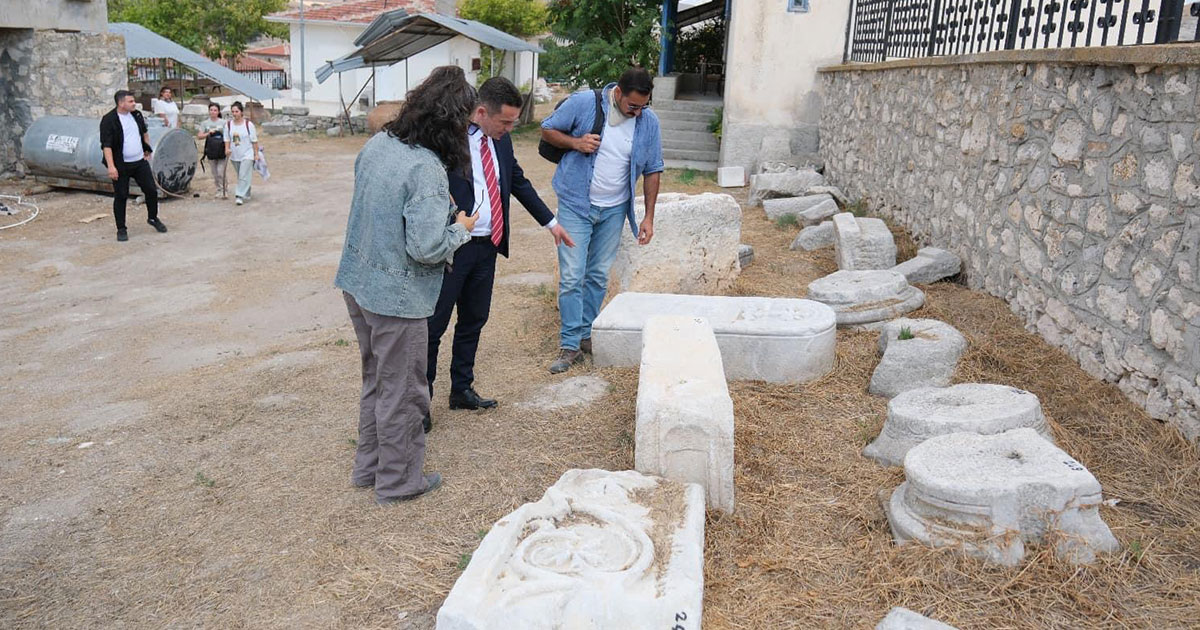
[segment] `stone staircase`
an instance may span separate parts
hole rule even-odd
[[[720,101],[655,100],[652,107],[660,122],[663,147],[663,155],[667,168],[692,168],[697,170],[716,171],[719,159],[719,142],[708,128],[717,108],[721,105]]]

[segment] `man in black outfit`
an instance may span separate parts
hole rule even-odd
[[[448,172],[450,193],[458,208],[478,217],[470,241],[457,250],[451,267],[446,272],[434,315],[428,321],[428,358],[427,373],[431,395],[435,376],[440,339],[448,326],[452,311],[457,306],[458,316],[454,332],[450,370],[451,386],[448,405],[452,409],[476,409],[496,407],[497,401],[479,396],[473,389],[473,368],[481,331],[489,316],[497,254],[507,257],[510,239],[509,218],[510,195],[515,196],[538,223],[549,230],[557,243],[575,245],[524,175],[514,155],[510,133],[520,115],[523,97],[508,79],[494,77],[483,83],[479,90],[479,104],[474,112],[468,134],[471,156],[471,173]],[[431,418],[426,417],[425,431],[431,428]]]
[[[103,154],[103,161],[114,184],[114,194],[113,209],[118,241],[127,241],[126,208],[129,191],[129,179],[133,177],[144,194],[149,224],[161,233],[167,232],[167,227],[157,218],[157,188],[149,162],[152,150],[149,141],[146,124],[141,112],[135,109],[135,101],[132,93],[126,90],[119,90],[113,95],[116,106],[100,120],[100,137]]]

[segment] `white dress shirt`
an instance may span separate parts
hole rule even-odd
[[[469,210],[478,217],[471,235],[476,236],[490,236],[492,232],[491,225],[491,201],[487,186],[485,172],[483,167],[481,147],[481,139],[486,137],[478,125],[472,124],[468,130],[468,142],[471,154],[471,164],[473,176],[474,207],[470,209],[460,208],[460,210]],[[497,178],[497,192],[500,187],[500,171],[495,143],[491,138],[487,138],[488,145],[494,172]],[[557,225],[557,218],[553,218],[545,227],[549,229]]]

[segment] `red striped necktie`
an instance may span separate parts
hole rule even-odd
[[[486,135],[481,135],[481,142],[480,151],[484,174],[491,207],[491,240],[495,246],[499,247],[504,233],[502,206],[501,202],[497,176],[493,162],[492,155]]]

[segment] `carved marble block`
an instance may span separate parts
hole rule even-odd
[[[1056,555],[1072,563],[1093,562],[1096,553],[1116,551],[1119,544],[1099,515],[1101,485],[1085,467],[1032,429],[1024,428],[993,435],[958,433],[934,437],[910,450],[904,460],[905,480],[884,505],[896,542],[918,541],[929,546],[961,548],[965,552],[1002,565],[1013,566],[1022,560],[1027,544],[1053,543]]]
[[[838,325],[848,327],[867,327],[873,323],[898,317],[919,308],[924,302],[924,292],[909,285],[902,274],[889,270],[850,271],[841,270],[809,283],[808,288],[808,298],[828,305],[835,311]]]
[[[732,513],[734,508],[734,423],[733,406],[725,378],[720,351],[711,326],[703,318],[665,315],[650,317],[644,328],[637,397],[635,441],[635,469],[640,472],[658,475],[675,481],[696,483],[705,487],[708,508]]]
[[[837,204],[832,196],[828,194],[820,194],[797,197],[787,197],[764,200],[762,204],[768,219],[774,221],[786,216],[795,217],[800,226],[815,225],[837,214],[839,210]]]
[[[1052,443],[1053,438],[1037,397],[1032,393],[1013,387],[995,384],[966,383],[947,387],[930,387],[913,389],[900,393],[889,402],[887,418],[879,436],[862,451],[864,455],[884,465],[893,466],[901,465],[907,452],[919,444],[935,436],[961,432],[980,434],[995,434],[1018,428],[1031,428]]]
[[[814,380],[829,372],[833,367],[836,323],[834,312],[825,305],[809,300],[777,298],[622,293],[613,298],[594,321],[592,331],[594,365],[598,367],[631,367],[640,365],[643,327],[649,318],[656,315],[680,315],[702,317],[708,320],[715,333],[727,380],[762,380],[779,383],[798,383]]]
[[[904,391],[925,387],[944,387],[949,385],[959,360],[968,345],[965,337],[949,324],[934,319],[915,319],[901,318],[887,322],[884,326],[879,339],[879,347],[882,357],[874,371],[868,389],[870,393],[891,398]],[[904,330],[912,335],[907,339],[899,339]]]
[[[784,197],[794,197],[802,195],[811,187],[825,185],[825,178],[814,169],[803,169],[789,168],[780,172],[762,172],[751,177],[751,183],[748,201],[750,205],[760,205],[763,200]]]
[[[911,284],[928,284],[958,274],[961,269],[961,261],[957,255],[942,249],[931,247],[920,248],[915,257],[897,265],[892,269],[903,274]]]
[[[896,246],[891,232],[881,218],[859,218],[848,212],[832,215],[835,237],[835,257],[840,270],[869,270],[890,269],[896,265]]]
[[[704,494],[699,485],[678,483],[630,471],[614,472],[594,470],[568,470],[537,502],[524,505],[498,521],[487,534],[438,612],[436,630],[542,630],[619,628],[633,630],[658,630],[680,626],[689,629],[701,627],[703,580]]]

